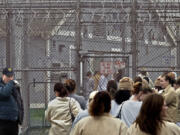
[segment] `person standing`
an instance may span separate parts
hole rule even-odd
[[[177,124],[180,128],[180,77],[178,77],[176,82],[175,85],[176,91],[178,98],[177,112]]]
[[[100,91],[106,91],[107,90],[108,78],[108,74],[106,73],[104,74],[102,74],[100,78],[97,90]]]
[[[76,100],[78,105],[80,105],[81,109],[84,109],[82,110],[86,109],[86,101],[84,97],[77,94],[76,93],[76,84],[75,80],[71,79],[67,79],[65,82],[65,84],[64,84],[68,92],[68,96],[75,99]]]
[[[97,90],[99,82],[101,75],[102,74],[98,71],[95,71],[94,76],[92,77],[94,81],[94,90]]]
[[[20,88],[17,84],[17,81],[14,80],[14,73],[12,68],[4,68],[2,74],[2,78],[0,78],[0,135],[18,135],[18,127],[19,123],[21,125],[23,121],[23,117],[24,113],[23,104],[20,92]]]
[[[142,71],[137,75],[143,79],[145,79],[148,83],[149,87],[152,88],[154,87],[154,85],[150,77],[149,78],[149,73],[146,71],[144,70]]]
[[[89,70],[89,72],[87,72],[86,77],[87,75],[87,80],[86,84],[85,95],[86,101],[88,98],[90,93],[93,91],[94,87],[94,79],[92,78],[92,74]]]
[[[167,121],[176,123],[177,107],[178,100],[177,98],[177,94],[175,90],[172,86],[173,86],[174,80],[167,74],[163,74],[161,77],[160,83],[163,90],[160,93],[165,99],[166,104],[168,108],[167,111],[167,117],[165,117],[165,121],[166,119]]]
[[[142,93],[142,84],[141,82],[137,82],[133,85],[133,89],[132,92],[133,96],[128,100],[124,102],[120,105],[120,109],[121,108],[118,114],[118,118],[119,118],[124,122],[125,122],[128,127],[130,127],[133,123],[138,115],[142,104],[142,100],[141,102],[140,100]]]
[[[115,74],[114,79],[118,84],[119,82],[119,80],[122,79],[123,75],[122,69],[118,69],[118,73]]]
[[[161,95],[157,94],[149,94],[144,100],[142,106],[138,115],[134,123],[130,127],[128,130],[126,135],[180,135],[180,129],[175,123],[164,121],[163,117],[164,118],[166,114],[167,108],[164,98]]]
[[[54,91],[56,96],[57,97],[48,103],[48,107],[45,112],[45,116],[46,120],[47,120],[51,123],[51,127],[49,131],[49,135],[69,135],[70,130],[72,125],[73,119],[73,118],[77,116],[77,114],[81,111],[80,106],[77,105],[76,100],[70,97],[68,97],[68,92],[66,88],[62,83],[56,83],[54,86]]]
[[[109,114],[111,107],[111,98],[107,91],[102,91],[98,92],[90,103],[89,109],[88,109],[90,116],[84,118],[79,121],[72,130],[70,135],[126,135],[127,127],[121,120],[114,118]]]

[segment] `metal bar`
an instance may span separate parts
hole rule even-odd
[[[145,70],[148,72],[159,72],[157,73],[162,72],[173,71],[171,69],[167,70]],[[174,72],[180,72],[180,70],[174,70]],[[139,72],[143,70],[137,70]]]
[[[136,68],[171,68],[175,66],[165,66],[167,67],[163,66],[139,66]]]
[[[80,89],[81,91],[82,85],[80,82],[81,82],[80,79],[81,81],[80,74],[80,69],[81,71],[80,66],[80,62],[81,64],[80,57],[81,57],[79,52],[81,49],[82,44],[81,29],[81,23],[80,25],[81,17],[81,13],[80,4],[80,0],[77,0],[76,9],[77,16],[76,17],[75,35],[75,39],[76,55],[75,59],[76,63],[76,69],[77,69],[75,73],[76,77],[77,87],[78,93]]]
[[[14,72],[25,72],[32,71],[36,72],[43,71],[41,72],[46,71],[60,71],[58,72],[63,71],[75,71],[76,69],[77,68],[72,68],[66,67],[68,68],[64,67],[66,68],[51,69],[50,68],[42,69],[44,68],[40,69],[19,69],[21,70],[17,69],[14,69]],[[0,70],[1,72],[2,70],[3,69]]]
[[[131,16],[131,31],[132,41],[131,45],[132,57],[132,78],[135,78],[137,71],[137,56],[138,54],[137,49],[137,41],[136,43],[137,37],[136,38],[137,34],[137,25],[136,27],[137,23],[137,14],[136,10],[137,6],[137,0],[134,0],[132,5]]]
[[[78,2],[76,1],[50,1],[46,2],[42,1],[44,2],[33,2],[29,3],[27,2],[25,3],[21,2],[17,2],[11,3],[13,2],[8,2],[8,7],[6,7],[6,4],[0,3],[0,8],[23,9],[41,9],[46,8],[44,9],[53,8],[72,8],[76,9]],[[133,2],[91,2],[85,1],[87,2],[79,2],[80,4],[80,8],[116,8],[127,8],[131,7],[132,3]],[[170,9],[174,9],[172,10],[179,9],[180,2],[166,2],[156,3],[156,4],[149,2],[145,2],[147,3],[143,3],[143,6],[139,5],[137,5],[137,10],[139,9],[143,10],[148,9],[146,10],[157,9],[164,9],[165,6],[167,10]]]
[[[176,40],[177,44],[177,53],[176,51],[177,57],[177,67],[180,68],[180,25],[177,25],[176,27],[176,31],[177,35],[176,33],[177,37],[177,42]]]
[[[6,65],[7,67],[11,67],[11,63],[10,60],[11,62],[10,58],[11,60],[10,54],[11,56],[11,42],[10,44],[11,38],[10,34],[11,32],[11,25],[10,21],[11,15],[10,10],[7,15],[6,22],[6,34],[7,32],[6,41]]]
[[[104,56],[82,56],[85,58],[129,58],[129,56],[123,56],[125,55],[121,56],[106,56],[102,55]]]

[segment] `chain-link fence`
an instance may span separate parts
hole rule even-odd
[[[84,94],[86,79],[86,74],[89,70],[93,73],[100,72],[104,74],[108,73],[108,79],[116,79],[116,75],[120,69],[122,76],[129,76],[133,78],[137,75],[139,71],[145,70],[149,72],[149,76],[154,80],[165,71],[176,71],[178,74],[180,70],[180,26],[180,12],[179,10],[180,4],[179,0],[173,1],[135,0],[102,0],[70,0],[58,0],[50,1],[42,0],[36,1],[30,0],[22,1],[20,0],[12,1],[0,0],[0,70],[9,65],[16,70],[15,78],[20,82],[25,106],[25,120],[23,130],[39,127],[45,127],[49,125],[44,120],[44,110],[49,102],[54,96],[52,90],[55,81],[63,81],[68,78],[76,79],[79,94]],[[41,134],[37,132],[35,134]]]

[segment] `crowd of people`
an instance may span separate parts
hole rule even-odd
[[[180,77],[175,76],[174,72],[168,72],[164,73],[157,78],[153,84],[152,80],[148,77],[146,72],[141,73],[136,78],[125,77],[118,75],[118,79],[108,80],[108,74],[102,74],[97,71],[93,77],[92,72],[87,72],[87,80],[83,96],[81,96],[76,93],[77,89],[75,80],[71,79],[68,79],[63,82],[56,83],[54,86],[55,99],[49,102],[48,106],[45,112],[45,119],[51,123],[49,131],[49,135],[123,135],[180,135]],[[3,75],[0,84],[0,134],[5,135],[18,135],[18,125],[23,123],[23,106],[19,88],[13,77],[14,73],[11,68],[5,68],[3,71]]]
[[[180,77],[176,78],[173,72],[168,72],[163,74],[156,79],[154,84],[152,81],[146,74],[147,73],[142,73],[133,79],[129,77],[121,77],[117,82],[117,79],[109,80],[107,79],[108,74],[101,74],[97,71],[93,77],[91,72],[87,72],[87,81],[84,93],[84,100],[83,96],[78,98],[75,93],[75,87],[73,87],[73,95],[69,90],[72,84],[68,83],[70,80],[74,82],[76,81],[70,79],[65,81],[65,84],[59,83],[57,84],[62,87],[53,87],[57,97],[52,101],[50,102],[46,111],[46,118],[50,121],[51,125],[49,134],[52,135],[60,134],[69,135],[107,135],[111,134],[116,135],[179,135],[180,133]],[[65,96],[61,96],[60,93],[64,91],[64,89],[68,90]],[[82,107],[82,104],[86,104],[85,108]],[[59,94],[56,94],[58,90]],[[60,103],[55,103],[58,101]]]

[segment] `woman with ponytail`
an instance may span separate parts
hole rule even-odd
[[[83,119],[78,122],[75,126],[71,133],[71,135],[111,135],[126,135],[127,128],[125,124],[120,120],[112,117],[109,113],[111,108],[111,98],[109,94],[105,91],[101,91],[97,93],[90,104],[89,111],[90,116]]]
[[[77,101],[76,101],[72,98],[68,97],[67,98],[68,94],[66,87],[61,83],[56,83],[54,87],[54,93],[55,91],[56,98],[49,103],[48,106],[47,110],[45,112],[45,118],[51,123],[51,127],[49,131],[49,135],[69,135],[70,130],[72,125],[72,114],[75,118],[76,117],[80,110],[80,106],[77,106]]]
[[[142,83],[140,82],[136,82],[133,86],[133,88],[131,92],[132,92],[133,96],[132,98],[122,103],[120,107],[119,118],[123,120],[121,121],[124,121],[129,128],[130,126],[135,120],[138,114],[141,107],[142,103],[140,100],[140,98],[142,94]]]

